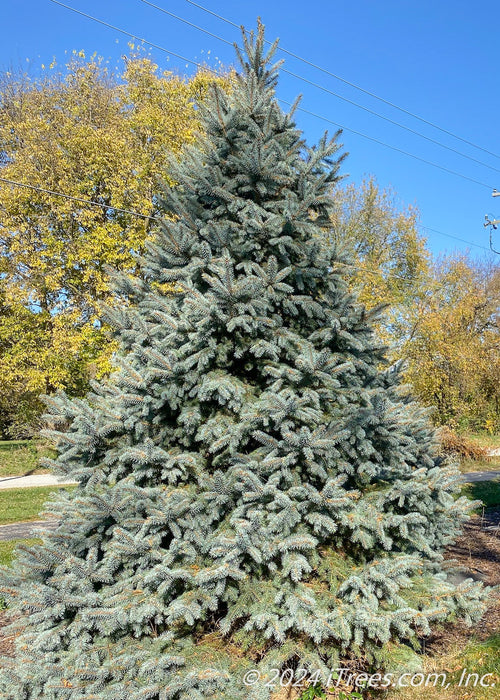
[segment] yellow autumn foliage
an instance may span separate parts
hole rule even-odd
[[[490,263],[470,260],[466,255],[453,255],[436,262],[429,282],[416,301],[413,316],[402,351],[408,365],[407,377],[422,402],[435,408],[435,418],[438,423],[446,423],[455,428],[494,432],[500,430],[500,268]]]
[[[464,255],[453,255],[442,260],[433,260],[418,229],[418,211],[413,208],[402,208],[391,190],[381,190],[371,177],[358,187],[351,185],[334,193],[333,235],[341,249],[345,249],[354,260],[354,267],[346,266],[345,275],[350,285],[368,309],[385,304],[386,310],[377,322],[378,335],[389,345],[392,360],[404,360],[406,380],[421,403],[432,408],[435,422],[439,424],[447,423],[456,428],[494,432],[500,430],[500,328],[498,311],[500,307],[500,269],[493,264],[475,261]]]
[[[418,211],[412,207],[402,208],[391,189],[381,189],[374,178],[370,177],[357,186],[353,183],[335,192],[333,198],[332,233],[339,250],[345,252],[353,263],[345,267],[345,276],[353,290],[357,293],[359,301],[369,309],[386,304],[386,310],[378,325],[378,332],[383,339],[397,350],[406,331],[405,322],[422,287],[426,285],[429,275],[431,259],[423,237],[418,232]]]
[[[104,61],[95,55],[89,60],[76,51],[62,71],[53,63],[34,81],[26,75],[6,73],[0,78],[0,177],[153,217],[154,197],[159,181],[168,178],[168,154],[179,153],[184,144],[195,141],[199,128],[196,106],[215,79],[227,83],[229,78],[201,70],[189,80],[159,68],[148,56],[134,50],[124,61],[122,75],[115,76]],[[97,206],[93,206],[0,182],[0,381],[4,389],[0,405],[3,421],[0,430],[21,434],[25,424],[40,412],[37,394],[63,387],[76,395],[84,391],[89,376],[107,372],[113,347],[98,321],[101,305],[111,301],[107,266],[123,270],[135,270],[133,252],[140,252],[152,228],[152,220]]]

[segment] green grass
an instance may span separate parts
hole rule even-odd
[[[493,435],[486,433],[472,433],[470,434],[466,434],[466,437],[472,441],[483,447],[494,449],[500,447],[500,434],[493,434]]]
[[[0,440],[0,450],[7,450],[13,447],[18,446],[25,446],[29,445],[32,441],[28,439],[21,439],[17,440]]]
[[[42,443],[34,440],[16,440],[12,441],[0,441],[0,477],[47,473],[47,470],[40,467],[39,462],[40,458],[53,456],[55,453]]]
[[[15,549],[17,545],[22,544],[28,545],[28,546],[42,542],[37,538],[30,538],[28,539],[18,539],[6,541],[0,541],[0,565],[6,566],[10,566],[12,562],[13,554]]]
[[[60,488],[75,488],[73,487],[64,487],[45,486],[41,487],[0,490],[0,525],[25,521],[31,521],[40,519],[39,514],[50,495],[52,493]]]
[[[25,539],[18,539],[6,541],[0,541],[0,566],[10,566],[12,562],[15,548],[19,545],[26,545],[28,546],[40,543],[42,542],[39,538],[29,538]],[[0,595],[0,611],[6,609],[6,604],[3,598]]]
[[[500,676],[500,632],[481,642],[473,639],[468,642],[464,649],[460,659],[463,667],[472,670],[477,670],[481,676],[488,673]]]
[[[458,642],[445,653],[432,656],[422,656],[424,676],[430,673],[446,673],[446,681],[450,687],[441,687],[439,682],[435,688],[432,684],[426,686],[401,688],[393,690],[388,693],[375,694],[375,697],[390,700],[498,700],[498,690],[500,683],[500,634],[495,634],[483,641],[472,639],[464,643]],[[474,686],[474,677],[471,675],[467,682],[467,677],[471,674],[477,674],[489,687]],[[465,668],[467,672],[462,676]]]
[[[500,506],[500,480],[496,479],[497,480],[472,483],[463,487],[463,494],[474,500],[481,500],[486,508]],[[481,506],[478,511],[482,510]]]

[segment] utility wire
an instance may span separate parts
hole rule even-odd
[[[136,211],[112,206],[101,203],[95,201],[69,195],[61,192],[40,187],[35,185],[24,183],[10,179],[0,177],[0,182],[15,186],[40,192],[51,196],[55,196],[78,202],[86,205],[99,207],[112,210],[150,220],[162,221],[162,217],[146,215]],[[488,248],[447,233],[425,226],[419,224],[419,228],[426,230],[451,238],[469,245],[489,252]],[[369,271],[378,274],[378,271],[367,268],[359,268],[360,270]],[[352,265],[345,263],[338,263],[351,267]]]
[[[488,252],[491,252],[490,248],[477,244],[471,242],[464,239],[448,233],[443,232],[427,226],[422,225],[418,225],[421,229],[435,233],[458,241],[470,245]]]
[[[278,46],[278,50],[312,67],[373,98],[437,130],[485,153],[500,160],[500,156],[438,125],[362,87],[303,57],[286,49],[282,46]],[[184,0],[189,4],[198,8],[206,13],[211,15],[237,29],[241,29],[240,25],[192,0]],[[267,44],[271,44],[272,42],[265,40]]]
[[[490,165],[478,159],[468,155],[456,149],[398,122],[371,109],[333,91],[324,86],[305,77],[297,74],[285,68],[280,68],[281,72],[297,79],[316,88],[387,122],[440,147],[482,166],[494,171],[500,173],[500,169]],[[238,45],[182,17],[171,12],[148,0],[138,0],[141,2],[213,38],[229,46]]]
[[[207,70],[215,74],[215,71],[199,63],[151,42],[130,32],[129,32],[84,12],[76,9],[57,0],[48,0],[51,2],[62,7],[87,18],[100,24],[146,44],[161,51],[177,58],[183,61],[197,66],[202,69]]]
[[[490,185],[438,164],[415,155],[377,139],[345,126],[320,115],[299,107],[298,110],[322,120],[344,130],[355,134],[397,152],[415,159],[440,170],[484,187],[490,190],[495,189]],[[189,59],[162,46],[153,43],[132,33],[122,29],[63,3],[58,0],[49,0],[53,3],[98,23],[144,43],[165,53],[176,57],[185,62],[196,66],[203,70],[207,70],[215,75],[218,75],[216,71],[192,59]],[[291,105],[291,103],[281,100],[284,104]]]
[[[335,126],[345,131],[350,132],[402,154],[439,169],[444,172],[451,174],[479,185],[491,190],[493,189],[492,186],[471,177],[462,174],[446,167],[433,162],[399,148],[386,143],[374,137],[369,136],[363,133],[340,124],[326,117],[298,106],[297,110],[319,119]],[[279,98],[280,102],[289,106],[293,104]]]
[[[432,162],[426,160],[362,133],[343,126],[324,117],[299,107],[299,110],[348,131],[386,147],[440,169],[444,171],[488,188],[492,189],[489,185],[473,179]],[[50,0],[50,1],[96,22],[113,29],[130,37],[143,42],[165,53],[175,56],[188,63],[195,65],[216,75],[215,71],[193,60],[170,51],[164,47],[154,44],[131,33],[69,6],[57,0]],[[484,250],[488,249],[480,245],[428,227],[421,227],[439,234],[465,243],[468,245]],[[158,217],[149,217],[146,215],[124,210],[124,212],[135,214],[144,218],[148,218],[153,219]],[[77,198],[72,198],[85,203],[90,204],[89,200],[84,200]],[[21,183],[15,183],[11,181],[11,184],[17,184],[21,186],[28,186]],[[96,202],[94,204],[98,206],[106,206]],[[292,103],[285,102],[289,107]],[[48,194],[53,192],[45,190]],[[70,198],[67,194],[62,196]],[[53,193],[59,195],[62,193]]]
[[[30,189],[53,196],[56,196],[88,205],[95,206],[116,211],[122,213],[124,213],[150,220],[159,220],[158,217],[146,215],[135,211],[104,204],[99,202],[69,195],[67,194],[33,185],[11,180],[6,178],[0,177],[0,181],[14,186]]]
[[[472,161],[491,169],[500,172],[500,170],[484,163],[442,143],[426,136],[386,117],[364,107],[329,90],[322,86],[281,67],[281,71],[318,88],[368,112],[427,140]],[[234,46],[234,43],[182,17],[171,12],[148,0],[140,0],[141,2],[211,37],[216,39],[229,46]],[[489,252],[488,248],[471,242],[456,236],[439,231],[430,227],[420,226],[422,229],[442,235]],[[434,165],[433,163],[400,149],[396,149],[400,152],[410,157],[416,158],[427,164]],[[369,138],[363,134],[334,123],[334,125],[351,132]],[[320,115],[316,115],[303,109],[299,108],[302,111],[323,119]],[[445,168],[445,171],[458,176],[456,172]],[[291,53],[291,55],[309,64],[309,62]],[[370,139],[382,145],[388,145],[376,139]],[[366,268],[354,268],[359,270],[370,271]],[[202,9],[205,9],[196,3],[191,3]],[[475,180],[470,180],[478,184],[485,184]],[[235,23],[228,22],[233,26],[238,27]],[[283,50],[286,54],[290,52]],[[266,40],[268,44],[272,43]]]

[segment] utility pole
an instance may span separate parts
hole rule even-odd
[[[489,226],[489,238],[490,248],[495,254],[500,254],[500,251],[496,250],[493,246],[493,242],[492,235],[493,230],[497,230],[497,228],[500,223],[500,219],[490,219],[490,215],[485,215],[485,220],[484,227]],[[492,197],[500,197],[500,192],[494,189],[492,193]]]

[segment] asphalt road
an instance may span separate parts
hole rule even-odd
[[[77,483],[73,481],[68,481],[63,477],[58,477],[51,474],[38,474],[40,475],[20,476],[10,476],[0,477],[0,489],[23,488],[38,486],[57,486]]]
[[[478,472],[471,472],[463,474],[463,480],[467,483],[479,482],[484,481],[494,480],[500,477],[500,471],[482,471]]]
[[[25,539],[36,536],[35,529],[40,526],[44,526],[51,529],[55,529],[58,525],[58,521],[54,519],[55,520],[43,520],[27,522],[21,522],[0,526],[0,541],[19,539]]]

